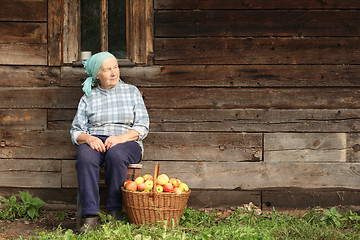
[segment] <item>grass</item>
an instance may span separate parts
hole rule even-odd
[[[308,211],[304,215],[294,214],[281,214],[274,209],[271,212],[258,214],[256,211],[251,211],[241,208],[234,211],[229,214],[224,214],[221,212],[205,212],[186,208],[180,222],[178,227],[172,229],[160,224],[136,226],[127,222],[116,222],[109,216],[101,215],[103,224],[96,229],[84,234],[77,235],[70,230],[62,229],[60,225],[54,232],[40,232],[32,239],[62,239],[66,240],[77,239],[132,239],[139,240],[162,239],[242,239],[328,239],[360,239],[360,216],[348,210],[333,208],[324,210],[319,208],[315,208]]]

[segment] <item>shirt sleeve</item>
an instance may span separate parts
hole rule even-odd
[[[78,107],[77,112],[73,120],[71,129],[70,131],[71,139],[73,143],[78,145],[77,139],[79,135],[83,132],[88,133],[88,120],[86,116],[86,103],[84,98],[83,96],[80,100]]]
[[[138,141],[142,141],[147,135],[149,131],[149,118],[147,110],[141,94],[139,90],[135,87],[135,95],[134,116],[134,123],[132,127],[132,129],[137,131],[139,134]]]

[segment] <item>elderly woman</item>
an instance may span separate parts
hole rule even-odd
[[[105,164],[107,192],[107,198],[106,207],[110,214],[117,220],[121,219],[122,200],[121,193],[121,188],[127,176],[127,165],[141,162],[143,150],[142,140],[147,136],[149,129],[149,117],[140,92],[135,86],[123,83],[120,78],[120,72],[117,60],[110,52],[100,52],[90,57],[84,64],[86,72],[89,76],[83,84],[84,95],[80,100],[76,114],[72,123],[72,127],[70,131],[72,142],[79,145],[76,154],[77,161],[76,166],[80,199],[82,206],[82,215],[84,219],[84,223],[79,232],[95,227],[100,223],[97,213],[101,211],[99,207],[100,201],[98,184],[100,165]],[[96,82],[96,87],[92,89]]]

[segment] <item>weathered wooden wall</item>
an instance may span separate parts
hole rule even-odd
[[[360,2],[355,0],[301,1],[281,0],[277,1],[207,0],[154,0],[154,65],[120,68],[123,81],[139,86],[150,114],[151,132],[145,141],[144,172],[152,172],[156,161],[160,162],[161,171],[184,180],[194,189],[189,204],[198,207],[231,205],[237,206],[250,201],[263,207],[303,208],[316,205],[327,206],[337,204],[360,204],[360,26]],[[85,79],[84,69],[60,62],[68,62],[67,50],[61,48],[57,0],[10,1],[0,0],[0,117],[1,123],[0,194],[14,193],[19,189],[28,189],[50,203],[64,204],[75,203],[76,184],[75,159],[75,147],[70,143],[69,130],[81,94],[81,80]]]

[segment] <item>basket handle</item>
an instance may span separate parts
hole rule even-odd
[[[154,202],[155,200],[158,196],[158,193],[156,189],[156,182],[159,175],[159,162],[156,162],[154,174],[154,182],[151,194],[151,197],[152,195]]]

